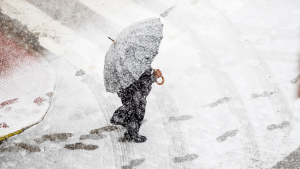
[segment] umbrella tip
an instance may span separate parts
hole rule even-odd
[[[108,38],[114,42],[115,44],[116,42],[116,41],[109,37]]]

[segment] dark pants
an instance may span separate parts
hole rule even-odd
[[[140,92],[138,91],[137,91],[133,93],[128,95],[121,95],[120,99],[121,98],[123,106],[119,107],[114,113],[112,118],[111,119],[111,123],[120,125],[125,126],[129,135],[137,135],[139,131],[141,124],[142,120],[144,119],[146,103],[146,98],[141,96]]]
[[[151,84],[155,82],[155,78],[151,73],[151,69],[146,71],[145,72],[136,82],[135,82],[125,89],[122,90],[117,93],[118,95],[121,99],[123,106],[119,107],[114,113],[112,118],[110,120],[112,124],[122,125],[122,126],[126,127],[128,134],[133,137],[138,135],[142,120],[144,119],[146,104],[147,103],[146,98],[150,92],[152,88]]]

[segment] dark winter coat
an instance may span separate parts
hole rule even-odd
[[[113,117],[111,119],[111,123],[116,124],[122,125],[125,127],[130,127],[137,132],[138,132],[140,126],[145,114],[145,110],[146,104],[147,103],[146,98],[149,94],[152,88],[152,84],[157,80],[151,72],[151,69],[147,69],[140,77],[140,78],[125,89],[121,90],[122,91],[117,92],[118,95],[121,99],[123,106],[119,107],[114,113]]]
[[[149,69],[148,68],[140,77],[140,78],[125,89],[121,90],[122,91],[117,92],[118,96],[124,100],[124,99],[128,100],[129,98],[133,98],[133,95],[137,92],[139,92],[141,95],[141,97],[146,98],[149,94],[152,88],[152,84],[157,80],[151,72],[153,70]]]

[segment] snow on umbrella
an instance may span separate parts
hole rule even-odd
[[[118,91],[127,87],[135,81],[147,70],[154,59],[158,52],[160,43],[163,37],[163,24],[161,23],[159,18],[152,18],[134,24],[126,28],[122,31],[114,42],[110,47],[105,57],[104,74],[104,80],[106,91],[114,93]]]

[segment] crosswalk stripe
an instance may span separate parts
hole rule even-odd
[[[90,66],[94,64],[93,60],[89,58],[104,58],[105,54],[105,51],[100,49],[98,45],[96,45],[87,39],[85,39],[69,28],[63,25],[49,16],[41,10],[32,5],[28,2],[24,0],[4,0],[0,2],[1,8],[3,12],[13,18],[20,20],[22,24],[27,25],[28,29],[34,33],[39,33],[39,40],[41,45],[58,56],[62,55],[71,63],[76,67],[84,70],[88,73],[90,73],[89,65]],[[99,67],[103,67],[104,59],[100,59],[96,61],[98,62]],[[97,79],[102,79],[98,77]]]

